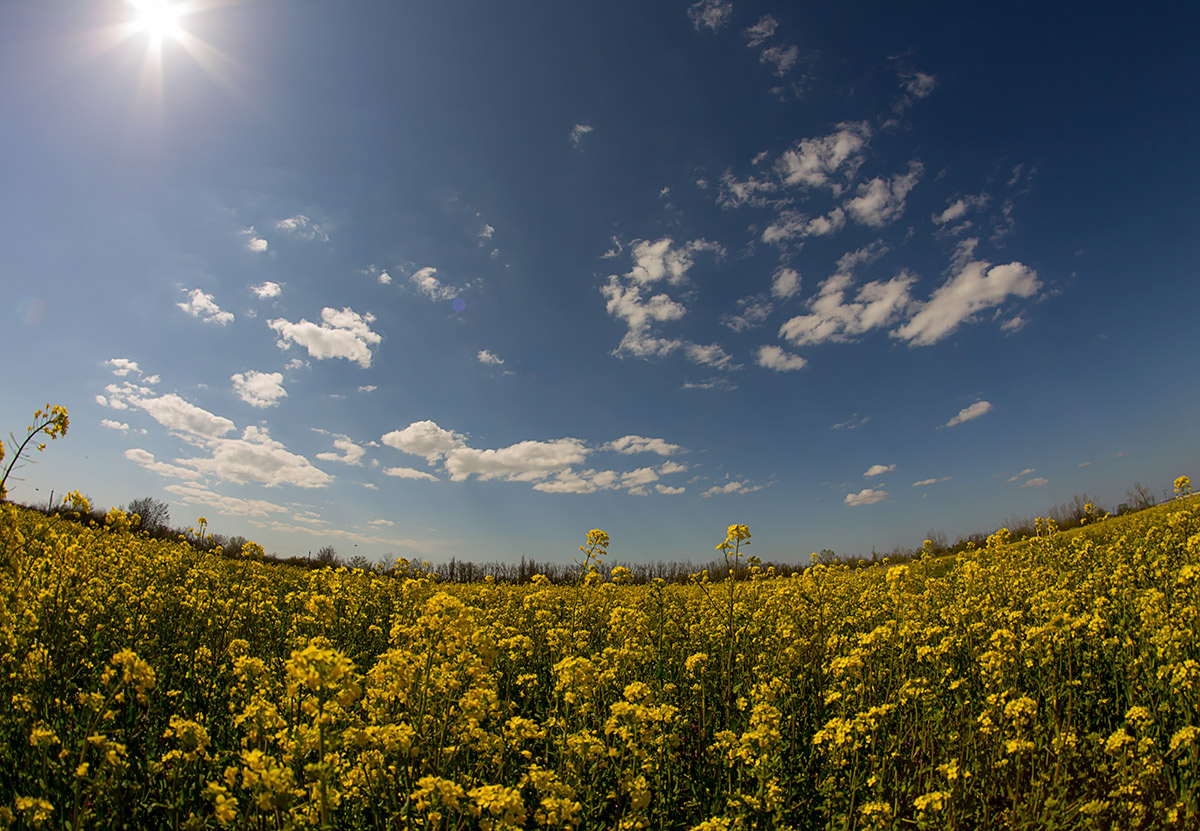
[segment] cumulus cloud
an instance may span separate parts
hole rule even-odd
[[[154,455],[140,448],[130,448],[124,452],[125,458],[137,464],[146,470],[160,476],[188,480],[194,480],[200,478],[200,474],[193,470],[163,462],[156,461]]]
[[[789,353],[776,345],[764,345],[758,350],[757,365],[769,369],[782,372],[787,371],[794,371],[802,369],[807,365],[807,360],[800,356]]]
[[[252,406],[260,408],[266,408],[277,405],[280,399],[288,395],[282,384],[282,373],[265,373],[254,371],[250,371],[244,374],[238,372],[231,377],[234,389],[243,400]]]
[[[763,242],[776,244],[799,238],[800,239],[830,235],[840,230],[845,226],[846,220],[844,211],[840,208],[835,207],[825,215],[813,217],[795,210],[787,210],[780,213],[778,218],[764,230],[761,236]]]
[[[189,294],[189,299],[185,302],[181,302],[176,305],[192,316],[206,322],[224,325],[232,321],[235,316],[231,313],[222,311],[214,301],[213,296],[205,293],[200,289],[194,289]]]
[[[413,480],[417,480],[432,481],[436,482],[440,481],[437,477],[426,472],[407,467],[391,467],[383,469],[383,473],[390,477]]]
[[[239,232],[245,239],[246,248],[250,251],[256,253],[263,253],[269,248],[267,240],[258,235],[253,226],[251,226]]]
[[[278,283],[271,281],[266,281],[261,284],[252,287],[252,291],[260,298],[265,299],[277,297],[281,294],[282,286]]]
[[[175,394],[171,393],[158,397],[146,398],[135,395],[128,398],[129,402],[145,411],[161,424],[169,429],[190,433],[203,437],[213,439],[220,437],[234,428],[234,423],[228,419],[214,414],[190,403]]]
[[[824,282],[817,297],[809,302],[809,313],[793,317],[781,326],[778,334],[797,346],[832,341],[844,341],[878,327],[890,324],[911,302],[909,290],[916,279],[902,272],[887,282],[870,282],[859,288],[853,301],[845,300],[852,278],[847,274],[837,274]]]
[[[701,498],[708,498],[719,495],[752,493],[762,489],[764,485],[751,483],[747,480],[732,480],[723,485],[714,485],[701,493]]]
[[[121,378],[127,376],[131,373],[143,374],[137,362],[123,358],[113,358],[105,361],[105,365],[113,367],[112,374]]]
[[[896,464],[889,465],[875,464],[870,467],[863,475],[864,477],[869,478],[881,475],[896,470]]]
[[[844,504],[852,507],[870,505],[881,501],[888,496],[888,492],[881,489],[865,488],[857,493],[847,495],[844,500]]]
[[[780,269],[773,275],[771,291],[772,295],[780,299],[786,299],[796,295],[800,291],[801,281],[801,275],[794,269],[785,267]]]
[[[802,139],[795,147],[784,152],[775,163],[775,170],[786,186],[827,187],[839,195],[845,182],[853,178],[863,161],[862,152],[871,134],[869,126],[864,122],[838,124],[837,131],[823,137]]]
[[[130,430],[130,426],[126,423],[120,422],[110,419],[101,419],[100,424],[106,428],[116,430],[120,432],[127,432]]]
[[[920,162],[914,160],[909,163],[908,173],[894,175],[890,180],[877,177],[858,186],[857,195],[846,203],[846,208],[857,221],[870,227],[879,228],[899,217],[903,212],[907,195],[918,182],[923,171],[923,167]]]
[[[288,513],[286,508],[267,501],[255,499],[244,499],[221,495],[194,484],[169,485],[163,489],[175,495],[186,504],[209,506],[221,514],[259,518],[269,517],[273,513]]]
[[[633,268],[624,276],[635,284],[644,285],[666,278],[673,286],[686,282],[688,271],[694,266],[696,253],[713,252],[719,257],[724,255],[724,249],[719,244],[702,239],[694,240],[677,247],[671,238],[662,238],[656,241],[636,240],[632,247]]]
[[[453,482],[462,482],[474,477],[481,481],[530,482],[535,490],[551,493],[591,493],[601,490],[623,489],[634,494],[645,494],[647,486],[658,481],[660,476],[685,470],[685,466],[671,463],[624,472],[578,468],[592,451],[583,441],[575,438],[564,438],[545,441],[522,441],[502,448],[484,449],[470,447],[463,435],[440,427],[432,421],[422,421],[384,435],[383,443],[403,452],[424,457],[429,464],[439,465]],[[649,452],[665,456],[680,450],[679,446],[670,444],[660,439],[629,435],[603,445],[599,448],[628,455]],[[428,474],[417,476],[421,471],[399,474],[411,478],[435,478]]]
[[[375,519],[367,522],[368,525],[383,527],[394,527],[395,523],[393,521],[385,519]]]
[[[275,229],[304,240],[312,241],[329,242],[329,237],[322,227],[303,214],[297,215],[277,221],[274,225]]]
[[[392,276],[385,270],[381,270],[377,277],[377,281],[382,285],[389,285],[392,281]]]
[[[482,349],[477,354],[477,359],[481,364],[498,366],[504,364],[504,360],[488,350]]]
[[[593,126],[582,124],[575,124],[569,135],[569,140],[573,147],[579,147],[584,137],[588,134],[593,131]]]
[[[622,320],[628,329],[613,354],[619,356],[629,355],[641,357],[663,356],[679,348],[683,342],[677,339],[663,339],[650,334],[653,324],[682,318],[686,313],[686,308],[662,292],[645,298],[638,285],[624,285],[618,276],[610,275],[608,283],[600,289],[606,300],[606,310],[612,316]]]
[[[892,334],[917,346],[936,343],[954,331],[959,325],[972,319],[976,312],[1002,303],[1011,296],[1028,298],[1042,288],[1035,272],[1018,261],[993,267],[987,261],[975,261],[967,264],[954,276],[941,286],[909,321]]]
[[[317,460],[339,462],[353,466],[359,466],[366,451],[363,447],[357,445],[346,435],[334,435],[333,445],[338,452],[324,452],[316,454]]]
[[[655,486],[655,491],[660,494],[667,495],[676,495],[684,493],[686,490],[686,486],[669,486],[658,482]]]
[[[413,423],[403,429],[390,432],[380,437],[383,444],[408,454],[421,456],[431,463],[436,461],[454,448],[465,445],[466,436],[450,430],[444,430],[431,420],[426,420]]]
[[[602,449],[610,450],[627,455],[650,452],[663,456],[669,456],[681,451],[681,446],[667,442],[660,438],[651,438],[634,435],[627,435],[603,445]]]
[[[952,427],[957,425],[980,417],[993,409],[993,405],[987,401],[979,401],[961,410],[943,426],[946,427]]]
[[[310,356],[317,359],[342,358],[358,363],[363,368],[370,367],[372,356],[371,347],[381,342],[381,336],[371,330],[369,324],[376,319],[370,313],[360,315],[347,306],[340,311],[327,307],[322,310],[322,321],[320,325],[303,319],[294,323],[281,318],[270,321],[269,326],[280,334],[279,346],[285,349],[291,342],[306,347]]]
[[[688,10],[688,16],[692,21],[696,29],[707,28],[714,31],[721,29],[728,23],[732,9],[732,3],[727,0],[700,0],[691,5]]]
[[[236,484],[258,483],[270,487],[289,485],[305,488],[323,488],[333,477],[315,467],[306,459],[287,450],[284,445],[270,438],[265,428],[249,426],[240,439],[212,439],[204,443],[211,456],[204,458],[179,459],[179,463],[206,475],[211,475]]]
[[[459,294],[459,290],[455,287],[444,284],[436,278],[438,269],[434,267],[423,267],[412,275],[410,279],[419,292],[432,300],[438,301],[455,299]]]
[[[755,48],[759,46],[768,39],[773,36],[779,22],[772,16],[768,14],[761,17],[757,23],[750,27],[744,30],[743,34],[747,40],[747,46],[750,48]]]

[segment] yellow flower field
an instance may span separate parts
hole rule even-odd
[[[137,534],[129,517],[110,511],[107,527],[83,525],[9,505],[0,506],[0,818],[10,828],[460,829],[553,828],[1196,828],[1200,822],[1200,505],[1182,497],[1167,506],[1013,544],[1002,530],[976,552],[888,567],[815,566],[785,579],[752,565],[746,581],[635,585],[591,568],[610,542],[595,530],[583,548],[589,575],[573,585],[450,584],[343,569],[306,572],[244,556],[227,557]],[[722,550],[743,557],[750,529],[733,525]]]

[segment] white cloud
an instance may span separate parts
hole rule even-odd
[[[754,48],[760,45],[766,40],[773,36],[779,22],[772,16],[768,14],[761,17],[757,23],[750,27],[744,30],[743,34],[747,39],[747,47]]]
[[[659,475],[670,475],[687,471],[689,466],[673,461],[669,461],[662,463],[658,468]]]
[[[214,508],[220,513],[228,515],[264,518],[273,513],[287,513],[287,508],[262,500],[231,497],[221,495],[197,485],[186,484],[166,486],[164,490],[176,495],[186,504],[203,505]]]
[[[288,395],[282,384],[283,377],[281,373],[265,373],[254,371],[250,371],[244,374],[238,372],[231,377],[234,389],[244,401],[254,407],[265,408],[277,405],[280,399]]]
[[[423,267],[410,276],[410,280],[422,294],[435,301],[450,300],[458,297],[460,292],[457,288],[444,284],[436,278],[438,269],[434,267]]]
[[[929,95],[936,87],[937,83],[935,77],[925,73],[920,72],[916,72],[906,77],[904,86],[907,93],[915,98],[923,98]]]
[[[975,261],[968,264],[957,274],[940,287],[910,320],[891,334],[896,337],[906,340],[912,345],[931,345],[953,332],[961,323],[970,321],[976,312],[1000,304],[1010,296],[1031,297],[1042,287],[1035,272],[1018,261],[992,267],[987,261]]]
[[[1044,478],[1039,477],[1030,479],[1021,485],[1022,488],[1038,488],[1046,486],[1048,484],[1048,480]]]
[[[356,391],[362,393],[369,393],[373,392],[379,388],[375,385],[361,385],[356,388]]]
[[[758,352],[757,365],[769,369],[782,372],[787,371],[794,371],[802,369],[807,365],[807,360],[802,357],[788,353],[780,347],[773,345],[761,346]]]
[[[394,527],[395,522],[387,519],[376,519],[367,522],[367,525],[382,527]]]
[[[761,296],[744,298],[737,301],[741,311],[738,315],[724,314],[720,317],[720,323],[736,332],[755,327],[762,324],[769,316],[773,309],[773,305]]]
[[[652,452],[662,456],[669,456],[681,450],[681,446],[669,443],[659,438],[651,438],[634,435],[627,435],[603,445],[601,449],[614,451],[622,454],[629,455],[648,452]]]
[[[125,458],[136,463],[144,469],[160,476],[189,480],[194,480],[200,478],[200,474],[195,471],[167,463],[155,461],[154,455],[140,448],[130,448],[124,452]]]
[[[724,255],[724,250],[719,244],[700,239],[689,242],[680,247],[675,247],[672,238],[663,238],[652,242],[647,240],[636,240],[632,247],[633,268],[624,276],[636,284],[643,285],[658,281],[665,278],[675,286],[686,282],[688,272],[695,263],[695,254],[706,251],[713,252],[719,257]]]
[[[678,319],[685,315],[686,309],[665,294],[655,294],[647,300],[642,299],[641,289],[636,285],[622,285],[619,277],[611,274],[608,284],[600,289],[607,301],[606,308],[609,314],[625,322],[627,330],[618,347],[613,351],[614,355],[633,355],[639,357],[663,356],[680,347],[683,343],[677,339],[661,339],[651,335],[651,324]]]
[[[130,426],[126,423],[120,422],[110,419],[103,419],[99,422],[104,427],[122,432],[127,432],[130,430]]]
[[[479,362],[488,365],[493,365],[498,366],[504,364],[504,360],[488,350],[482,349],[477,354],[477,358]]]
[[[1018,315],[1001,324],[1001,330],[1010,333],[1018,331],[1024,327],[1026,323],[1025,319],[1022,316]]]
[[[993,409],[993,405],[987,401],[979,401],[961,410],[943,426],[946,427],[951,427],[980,417]]]
[[[240,232],[242,236],[246,238],[246,247],[250,252],[259,253],[265,252],[268,248],[268,241],[257,235],[257,233],[252,225]]]
[[[382,285],[389,285],[392,281],[392,276],[385,270],[381,270],[377,277],[378,282]]]
[[[319,359],[342,358],[358,363],[363,368],[370,367],[372,355],[371,347],[378,344],[382,337],[370,329],[369,324],[376,319],[370,314],[360,315],[348,307],[339,311],[327,307],[322,310],[322,324],[318,325],[303,319],[296,323],[280,318],[269,322],[270,327],[280,334],[280,348],[286,348],[289,341],[305,347],[311,357]]]
[[[715,485],[704,491],[701,495],[702,498],[707,498],[718,495],[735,494],[745,494],[755,492],[762,489],[764,485],[755,485],[746,480],[732,480],[724,485]]]
[[[569,133],[569,140],[573,147],[578,147],[586,135],[593,131],[593,126],[582,124],[576,124]]]
[[[801,275],[793,268],[781,268],[773,275],[771,291],[772,295],[780,299],[786,299],[796,295],[799,291],[801,286]]]
[[[498,479],[510,481],[536,481],[583,461],[588,452],[583,442],[573,437],[548,441],[524,441],[498,449],[477,449],[464,446],[454,448],[446,454],[443,464],[452,481],[465,481],[473,475],[483,481]]]
[[[306,488],[323,488],[333,477],[315,467],[301,456],[291,453],[280,443],[270,438],[265,428],[251,426],[246,428],[241,439],[212,439],[205,443],[211,455],[207,458],[179,459],[179,463],[208,475],[212,475],[237,484],[260,483],[268,487],[274,487],[283,484]]]
[[[888,495],[887,490],[866,488],[855,494],[848,494],[844,500],[844,504],[851,507],[858,506],[862,506],[874,504],[885,499]]]
[[[303,214],[299,214],[278,221],[273,225],[276,229],[305,240],[313,241],[328,242],[329,238],[322,227]]]
[[[809,302],[810,313],[791,318],[780,327],[779,334],[795,345],[806,345],[830,341],[843,341],[877,327],[888,325],[911,301],[909,289],[916,279],[903,272],[887,282],[870,282],[859,289],[853,302],[845,302],[845,295],[850,286],[851,276],[838,273],[824,282],[817,297]]]
[[[383,469],[383,473],[390,477],[413,480],[421,480],[437,482],[441,480],[431,474],[408,467],[391,467]]]
[[[949,203],[947,208],[939,214],[934,214],[931,220],[937,225],[942,225],[962,219],[969,211],[981,209],[989,202],[988,194],[981,194],[977,196],[961,197]]]
[[[913,487],[922,487],[951,480],[951,476],[944,476],[946,477],[934,478],[930,478],[917,481],[912,484]]]
[[[764,180],[751,176],[743,180],[736,179],[731,172],[727,171],[721,178],[721,190],[717,198],[717,203],[724,208],[736,208],[748,204],[755,207],[762,207],[772,203],[763,195],[775,192],[778,188],[774,182]]]
[[[495,232],[495,228],[489,224],[485,223],[479,232],[478,236],[483,240],[492,238]]]
[[[132,373],[143,374],[137,362],[123,358],[113,358],[106,361],[105,364],[113,367],[112,374],[119,377],[124,377]]]
[[[281,294],[282,286],[278,283],[270,281],[266,281],[259,285],[252,287],[252,291],[260,298],[264,299],[277,297]]]
[[[199,436],[214,439],[224,435],[235,427],[233,422],[196,406],[172,393],[155,398],[129,397],[129,402],[143,409],[162,425],[170,429],[192,433]]]
[[[691,5],[688,10],[688,15],[697,30],[703,27],[715,31],[727,25],[732,9],[732,3],[727,0],[700,0]]]
[[[805,187],[830,187],[836,195],[841,193],[842,183],[834,180],[834,175],[841,171],[845,180],[852,179],[864,160],[861,153],[872,132],[866,122],[842,123],[836,132],[824,137],[805,139],[799,142],[795,148],[785,151],[776,162],[775,169],[786,186],[801,185]]]
[[[674,487],[659,483],[654,486],[657,493],[665,495],[676,495],[684,493],[686,491],[686,487],[682,486]]]
[[[804,239],[809,237],[830,235],[842,229],[846,222],[844,210],[836,207],[825,215],[813,217],[795,210],[787,210],[780,213],[778,219],[766,228],[761,235],[762,241],[768,243],[778,243],[797,238]]]
[[[359,466],[366,451],[363,447],[357,445],[346,436],[342,435],[335,435],[333,443],[334,447],[341,452],[324,452],[316,454],[316,458],[323,461],[341,462],[353,466]]]
[[[870,420],[870,416],[861,416],[855,412],[849,419],[835,424],[830,427],[831,430],[853,430],[866,424]]]
[[[920,162],[914,160],[909,163],[908,173],[894,175],[889,181],[878,177],[858,186],[858,195],[846,203],[847,210],[861,223],[878,229],[903,214],[906,196],[918,182],[923,171],[923,167]]]
[[[774,74],[782,77],[795,65],[799,56],[799,49],[794,45],[785,47],[781,46],[774,46],[763,50],[760,55],[760,63],[769,64],[774,67]]]
[[[867,478],[878,476],[896,470],[896,464],[888,465],[874,464],[862,475]]]
[[[1029,475],[1035,472],[1037,470],[1034,468],[1026,468],[1019,473],[1013,476],[1006,481],[1009,483],[1013,483],[1019,479]]]
[[[190,292],[188,301],[176,304],[177,306],[192,316],[207,322],[224,325],[232,321],[235,316],[231,313],[222,311],[214,301],[213,296],[205,293],[200,289],[195,289]]]
[[[702,345],[689,342],[685,347],[685,353],[689,359],[698,364],[712,367],[721,370],[729,370],[741,368],[733,362],[732,356],[727,353],[717,344]]]
[[[465,445],[466,436],[453,431],[443,429],[430,419],[418,422],[414,422],[402,430],[393,431],[383,435],[380,440],[386,445],[402,452],[423,457],[432,464],[451,450]]]

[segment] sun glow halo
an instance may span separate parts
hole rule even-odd
[[[160,42],[165,39],[179,39],[184,33],[178,21],[185,11],[181,5],[164,0],[128,0],[133,12],[133,24],[138,31],[145,32],[154,42]]]

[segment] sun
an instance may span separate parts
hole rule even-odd
[[[126,0],[132,8],[133,18],[132,22],[136,30],[144,33],[154,42],[159,43],[167,39],[180,39],[184,34],[179,21],[185,10],[182,5],[165,0]]]

